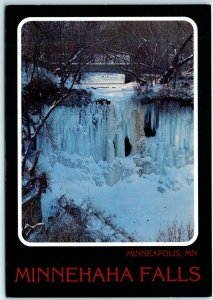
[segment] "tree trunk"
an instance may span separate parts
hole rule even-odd
[[[32,167],[31,167],[29,172],[31,177],[35,176],[35,169],[38,162],[39,157],[40,153],[40,151],[38,150],[35,155],[34,161]]]

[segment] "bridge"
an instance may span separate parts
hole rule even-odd
[[[89,63],[91,64],[87,64],[81,73],[83,74],[86,73],[111,73],[124,74],[125,76],[125,83],[130,82],[135,80],[135,77],[131,74],[125,71],[128,67],[128,65],[124,64],[106,63]]]
[[[126,71],[129,66],[131,70],[131,66],[130,63],[114,62],[92,62],[90,63],[86,63],[88,64],[81,66],[83,67],[83,71],[81,71],[81,73],[80,77],[85,73],[113,73],[124,74],[125,76],[125,83],[132,82],[130,81],[135,81],[135,78],[130,72]],[[157,76],[162,74],[162,71],[157,69],[153,69],[153,67],[150,67],[142,63],[141,64],[141,77],[145,77],[149,82],[150,77],[152,81],[153,76]],[[39,59],[38,62],[38,66],[42,68],[48,69],[50,71],[55,72],[59,66],[57,63],[44,61]],[[79,67],[79,63],[72,63],[72,72],[75,73]]]

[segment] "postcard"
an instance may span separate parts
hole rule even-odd
[[[71,6],[35,5],[27,6],[13,5],[6,8],[6,172],[6,294],[11,297],[204,297],[211,296],[211,150],[211,140],[210,5],[204,5]]]

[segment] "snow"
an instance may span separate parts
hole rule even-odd
[[[44,195],[42,199],[43,221],[47,221],[48,217],[52,214],[52,208],[56,204],[56,200],[63,194],[69,195],[74,199],[76,204],[81,205],[83,201],[91,201],[93,205],[103,211],[116,216],[115,220],[119,225],[127,230],[130,234],[132,233],[137,237],[138,241],[155,241],[157,230],[164,228],[175,219],[184,224],[193,223],[193,165],[188,165],[181,168],[166,168],[159,174],[153,173],[149,175],[138,176],[132,157],[118,160],[123,168],[123,179],[111,186],[105,183],[103,162],[97,165],[93,159],[84,161],[75,155],[73,159],[76,163],[73,169],[57,162],[51,170],[51,191]],[[110,168],[105,164],[105,170]]]
[[[42,78],[46,78],[50,79],[58,85],[60,84],[60,77],[58,75],[54,74],[46,69],[39,67],[37,67],[34,76],[35,79],[37,77]],[[27,68],[29,68],[27,73],[24,68],[24,67],[22,68],[21,75],[21,80],[22,86],[24,86],[30,83],[32,71],[33,69],[33,65],[31,65]]]
[[[179,224],[194,224],[194,209],[193,122],[193,107],[180,106],[176,103],[163,102],[159,104],[143,104],[132,99],[135,93],[134,84],[113,84],[107,83],[104,88],[101,81],[99,86],[90,85],[94,102],[98,98],[106,99],[111,101],[110,106],[91,103],[87,107],[77,108],[59,106],[53,112],[37,141],[37,147],[42,150],[39,165],[39,169],[47,171],[50,177],[50,188],[42,198],[42,206],[43,222],[47,222],[57,204],[57,199],[64,194],[72,198],[77,205],[82,205],[83,201],[91,202],[94,206],[110,215],[115,215],[115,222],[139,241],[155,241],[157,232],[160,228],[164,229],[176,219]],[[93,219],[91,225],[109,235],[112,229],[103,227],[100,221]],[[125,149],[124,140],[127,135],[132,146],[131,155],[125,157]],[[155,132],[156,136],[146,137],[144,128],[146,121]],[[44,107],[45,111],[49,107]]]
[[[125,76],[124,74],[112,73],[99,72],[99,73],[92,72],[90,73],[86,73],[83,77],[81,81],[82,84],[94,85],[95,84],[99,85],[102,84],[111,84],[115,85],[120,84],[124,84],[125,82]]]
[[[173,82],[171,81],[169,85],[155,84],[153,86],[149,87],[142,87],[138,94],[138,98],[142,100],[148,100],[152,102],[157,99],[161,98],[162,99],[166,99],[171,98],[176,99],[179,101],[180,99],[185,100],[191,102],[193,102],[194,92],[194,88],[193,81],[189,79],[187,82],[190,86],[184,87],[185,80],[181,80],[177,81],[175,90],[173,87]]]
[[[156,237],[156,233],[159,228],[164,228],[168,223],[172,222],[175,218],[180,222],[186,223],[189,219],[193,219],[193,205],[191,200],[192,192],[191,186],[187,185],[181,177],[181,182],[183,185],[182,190],[178,193],[168,188],[165,189],[165,193],[161,193],[156,189],[159,184],[158,176],[152,174],[147,177],[140,178],[135,175],[130,176],[127,180],[122,181],[111,187],[105,187],[99,193],[94,193],[91,197],[96,205],[107,211],[116,215],[118,223],[129,231],[135,233],[140,241],[154,241]],[[177,176],[182,172],[187,173],[192,171],[190,169],[184,168],[183,169],[174,171],[175,175],[174,179],[178,181]],[[101,196],[101,204],[100,201],[100,194]],[[187,207],[190,210],[186,210]]]

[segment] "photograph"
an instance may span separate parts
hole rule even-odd
[[[21,216],[20,221],[22,238],[29,243],[159,243],[188,242],[194,237],[195,213],[196,208],[194,182],[195,175],[194,156],[195,147],[194,138],[194,106],[196,106],[194,76],[195,31],[191,22],[182,18],[171,19],[121,20],[116,19],[104,20],[42,20],[38,18],[34,20],[26,19],[20,27],[19,75],[20,91],[19,97],[21,114],[19,132],[21,139],[20,163],[21,181]]]

